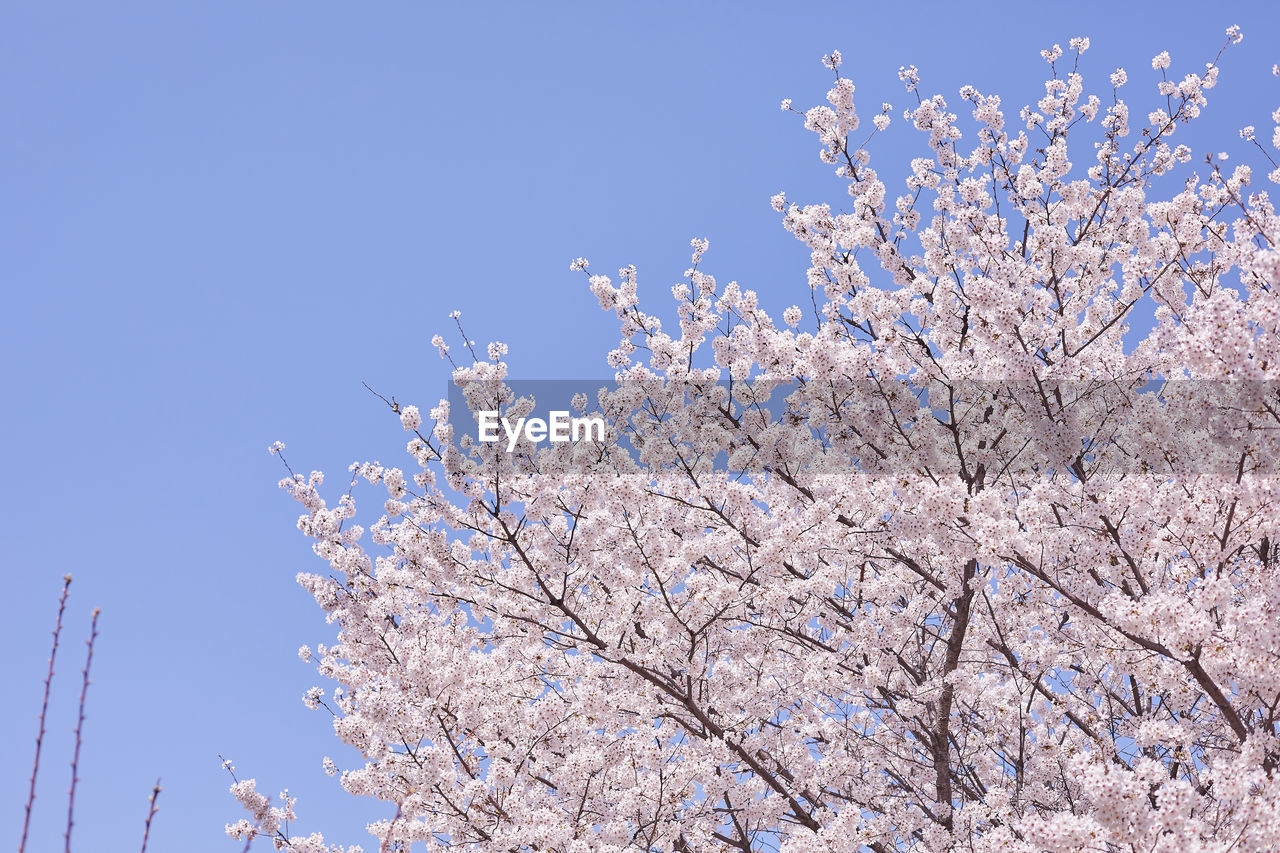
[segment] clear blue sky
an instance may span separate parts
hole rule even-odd
[[[335,489],[353,459],[397,459],[404,433],[361,383],[428,405],[444,393],[446,373],[428,342],[457,307],[473,339],[508,341],[515,374],[526,377],[608,376],[604,355],[616,340],[616,321],[600,312],[568,260],[585,254],[600,271],[635,262],[643,290],[659,305],[687,265],[690,237],[711,239],[704,269],[760,291],[767,310],[807,301],[805,250],[783,231],[767,199],[784,188],[793,200],[841,202],[843,187],[816,158],[817,141],[777,105],[786,96],[802,108],[821,102],[831,77],[818,59],[838,47],[870,115],[882,100],[906,106],[897,67],[917,63],[927,91],[954,97],[963,82],[1002,93],[1010,113],[1041,94],[1040,48],[1088,34],[1084,71],[1101,88],[1117,64],[1130,70],[1129,101],[1152,91],[1151,55],[1169,48],[1176,72],[1202,69],[1233,22],[1244,26],[1245,43],[1230,51],[1204,127],[1219,138],[1193,147],[1242,150],[1234,131],[1249,122],[1270,136],[1268,115],[1279,103],[1280,13],[1269,3],[1075,4],[983,3],[972,20],[961,4],[767,3],[597,3],[70,2],[10,0],[0,10],[0,344],[5,372],[0,438],[6,480],[0,510],[6,529],[0,638],[7,665],[0,717],[0,846],[17,845],[49,636],[62,573],[75,574],[30,850],[60,850],[75,699],[91,607],[103,608],[88,711],[75,836],[80,851],[135,851],[153,779],[165,779],[151,850],[237,851],[221,828],[240,816],[216,756],[221,751],[270,793],[287,785],[298,796],[303,830],[323,829],[333,842],[370,844],[362,824],[380,811],[345,795],[320,768],[323,754],[350,765],[323,712],[306,711],[299,696],[317,680],[296,655],[298,645],[332,641],[332,628],[293,580],[296,571],[324,569],[293,525],[299,510],[274,484],[282,472],[265,448],[284,439],[297,469],[325,468]],[[901,132],[873,153],[892,190],[919,140]]]

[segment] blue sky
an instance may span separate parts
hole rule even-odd
[[[1150,57],[1168,48],[1177,73],[1202,69],[1234,22],[1243,28],[1192,148],[1245,152],[1235,133],[1245,123],[1265,129],[1280,92],[1269,68],[1280,59],[1280,13],[1267,3],[1079,4],[984,4],[972,18],[959,4],[547,3],[118,2],[107,4],[9,0],[0,14],[0,280],[5,399],[0,429],[6,483],[0,509],[9,530],[0,639],[9,666],[0,718],[0,843],[17,845],[59,578],[75,575],[29,851],[61,845],[74,708],[91,608],[102,607],[74,833],[80,850],[136,850],[153,780],[165,780],[151,850],[237,851],[221,827],[240,816],[216,755],[224,753],[267,791],[291,788],[306,830],[369,846],[363,823],[382,812],[348,796],[321,769],[322,755],[350,765],[323,712],[305,710],[299,696],[316,681],[295,650],[333,638],[319,611],[293,581],[296,571],[323,569],[293,525],[299,510],[275,485],[282,472],[265,448],[283,439],[296,469],[324,468],[335,488],[354,459],[398,459],[404,436],[394,418],[361,384],[428,406],[444,394],[447,372],[428,342],[458,308],[472,338],[510,343],[513,373],[525,377],[605,376],[617,329],[567,263],[582,254],[603,272],[634,262],[651,305],[662,304],[687,265],[690,237],[712,241],[703,269],[758,290],[771,313],[808,300],[806,251],[782,230],[768,197],[840,203],[844,188],[816,158],[817,141],[777,105],[790,96],[800,109],[821,102],[831,77],[819,57],[838,47],[864,106],[908,103],[895,74],[901,64],[919,65],[925,91],[954,96],[963,83],[1002,93],[1009,112],[1041,95],[1041,48],[1084,34],[1093,40],[1082,67],[1100,91],[1117,64],[1130,70],[1129,102],[1155,105]],[[920,140],[899,131],[872,152],[892,190]]]

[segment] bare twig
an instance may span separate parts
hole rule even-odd
[[[64,578],[64,584],[59,602],[59,607],[53,635],[53,642],[45,684],[43,700],[39,720],[39,728],[36,740],[36,748],[31,777],[29,795],[26,807],[21,841],[18,849],[20,853],[24,853],[29,830],[29,823],[35,797],[36,785],[43,739],[46,729],[46,717],[54,668],[54,663],[58,646],[63,616],[72,578],[68,573]]]
[[[140,853],[146,853],[151,823],[157,811],[156,801],[162,789],[158,778],[149,799],[149,812],[146,819]]]
[[[83,676],[82,689],[80,696],[78,720],[75,731],[75,746],[71,765],[72,775],[69,793],[67,824],[65,836],[65,852],[71,853],[71,837],[76,786],[78,781],[78,762],[82,741],[85,702],[87,693],[94,643],[98,635],[97,626],[100,609],[95,609],[92,614],[91,631],[87,644],[88,650]]]

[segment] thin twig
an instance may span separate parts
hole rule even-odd
[[[24,853],[29,829],[29,823],[36,791],[36,782],[39,766],[43,738],[46,731],[46,717],[54,668],[54,663],[58,646],[63,616],[72,578],[68,573],[64,578],[64,584],[59,602],[59,607],[53,635],[53,642],[44,689],[44,695],[39,720],[39,728],[36,740],[36,749],[24,822],[21,841],[18,849],[20,853]]]
[[[140,853],[146,853],[151,823],[157,811],[156,803],[158,796],[161,792],[160,779],[157,779],[149,800],[149,811],[144,828],[144,834],[140,850]]]
[[[78,762],[82,741],[82,732],[85,715],[84,711],[93,652],[94,643],[98,635],[97,626],[100,609],[94,609],[92,616],[90,637],[87,642],[88,650],[83,676],[79,707],[79,714],[75,732],[75,746],[71,765],[72,775],[69,793],[67,824],[65,836],[65,853],[71,853],[71,837],[76,786],[78,781]]]

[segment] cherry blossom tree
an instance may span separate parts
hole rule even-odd
[[[1145,69],[1159,92],[1144,120],[1131,117],[1125,70],[1114,71],[1101,94],[1086,94],[1083,37],[1042,52],[1051,73],[1042,98],[1009,121],[997,96],[962,87],[959,104],[921,95],[915,67],[899,71],[911,102],[902,117],[925,139],[904,180],[883,181],[870,154],[895,112],[886,103],[864,129],[837,52],[824,58],[836,78],[824,104],[801,114],[849,195],[840,206],[772,199],[785,227],[811,250],[806,302],[772,318],[755,293],[703,271],[704,241],[694,240],[693,264],[673,293],[678,324],[641,310],[634,267],[608,278],[575,261],[601,305],[621,322],[612,383],[572,401],[611,425],[605,441],[486,443],[476,439],[478,411],[525,417],[538,403],[511,383],[503,344],[453,364],[458,395],[429,411],[387,400],[408,434],[409,469],[359,463],[352,476],[387,489],[381,517],[361,527],[351,490],[327,503],[318,472],[281,481],[306,510],[298,523],[332,571],[298,576],[339,630],[336,644],[300,651],[336,689],[312,689],[304,700],[333,714],[336,735],[364,755],[364,765],[339,771],[344,789],[393,803],[396,817],[370,826],[382,850],[560,851],[1260,851],[1280,849],[1280,508],[1275,460],[1280,459],[1280,216],[1250,170],[1177,144],[1219,80],[1218,59],[1179,79],[1163,52]],[[227,828],[235,837],[272,836],[281,850],[329,851],[321,836],[288,836],[293,801],[273,807],[249,779],[232,789],[253,816]],[[1248,127],[1239,134],[1257,158],[1273,156]]]

